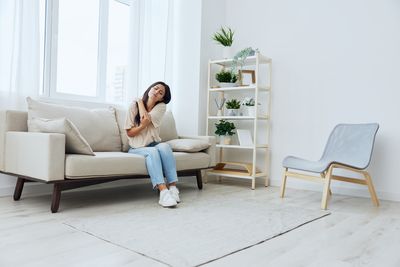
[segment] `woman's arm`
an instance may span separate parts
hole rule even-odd
[[[141,120],[145,117],[149,118],[148,112],[147,111],[144,105],[143,100],[139,98],[137,101],[139,114],[141,119]]]
[[[126,129],[127,134],[129,137],[133,137],[137,135],[151,123],[151,122],[148,117],[144,117],[141,121],[139,126],[135,126],[129,129]]]

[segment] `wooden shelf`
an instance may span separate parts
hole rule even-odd
[[[244,149],[254,149],[254,147],[254,146],[247,146],[235,145],[231,145],[217,144],[216,147],[219,148],[227,148]],[[258,144],[257,146],[256,144],[255,148],[268,148],[268,145],[264,144]]]
[[[266,177],[267,175],[267,173],[263,172],[257,172],[255,176],[247,175],[244,170],[233,170],[229,172],[228,172],[221,170],[208,170],[207,173],[207,175],[212,175],[228,177],[237,178],[252,179],[260,177]]]
[[[229,67],[232,65],[233,59],[224,59],[222,60],[211,60],[210,63],[213,64],[217,64],[225,67]],[[247,57],[245,61],[243,66],[252,66],[256,64],[256,55],[252,56]],[[264,64],[271,63],[272,61],[271,59],[260,54],[259,55],[259,62],[260,64]]]
[[[253,164],[251,163],[237,162],[219,162],[221,163],[217,163],[213,170],[209,171],[208,170],[208,174],[212,174],[217,175],[233,177],[247,178],[251,179],[255,177],[259,177],[266,176],[266,173],[263,173],[256,169],[256,171],[255,175],[252,174],[253,170]],[[232,166],[241,167],[244,169],[238,169],[226,168],[226,166]]]
[[[208,119],[212,120],[215,119],[235,120],[255,120],[256,118],[257,117],[249,116],[208,116]],[[267,115],[259,115],[257,118],[257,119],[262,120],[268,120],[269,118],[269,116]]]
[[[255,90],[257,86],[253,85],[249,85],[251,86],[245,86],[229,87],[225,87],[209,88],[209,92],[216,92],[233,91],[240,91],[251,90]],[[270,91],[270,86],[258,86],[259,91],[263,91],[266,92]]]
[[[214,171],[216,171],[220,173],[231,174],[231,175],[252,176],[253,168],[253,164],[251,163],[237,162],[220,162],[219,164],[218,162],[214,168]],[[226,168],[226,166],[233,166],[245,168],[243,169],[245,170]]]
[[[249,179],[251,180],[252,179],[260,177],[266,177],[267,175],[267,174],[263,172],[264,173],[258,173],[254,176],[255,177],[246,175],[239,173],[234,173],[230,174],[223,172],[215,170],[211,170],[206,172],[208,173],[206,174],[210,175],[214,175],[228,177],[236,178]]]
[[[225,67],[231,69],[234,59],[208,60],[208,80],[206,90],[207,90],[206,129],[206,133],[212,135],[214,132],[214,124],[219,120],[226,120],[239,125],[246,131],[240,132],[248,139],[249,131],[253,141],[245,143],[251,145],[237,145],[241,143],[236,143],[231,145],[217,144],[216,155],[220,163],[212,170],[208,170],[206,174],[215,175],[219,177],[229,177],[247,179],[251,180],[251,188],[255,190],[255,184],[256,178],[261,177],[265,178],[265,185],[268,186],[270,159],[269,155],[270,151],[269,145],[270,131],[269,125],[271,110],[271,94],[272,60],[256,51],[254,56],[247,57],[240,69],[246,74],[252,75],[243,79],[245,85],[237,86],[234,84],[228,85],[231,87],[219,87],[220,85],[215,78],[216,73]],[[225,106],[217,113],[214,101],[218,96],[217,100],[237,98],[240,102],[244,97],[251,98],[262,106],[255,105],[254,109],[254,113],[248,113],[243,109],[243,116],[226,116],[227,112]],[[237,162],[235,163],[223,161],[236,158],[236,154],[242,154],[249,163]],[[253,170],[254,166],[259,167],[260,170]],[[260,158],[266,162],[260,163]],[[248,114],[252,114],[252,116],[247,116]],[[224,116],[216,116],[218,114]],[[242,144],[246,142],[243,140]]]

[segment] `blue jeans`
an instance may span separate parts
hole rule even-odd
[[[158,184],[165,184],[164,178],[164,174],[168,184],[178,181],[176,167],[176,162],[172,152],[171,148],[168,144],[164,143],[158,143],[154,142],[145,147],[137,148],[130,148],[128,152],[129,153],[141,155],[145,157],[146,166],[154,189]]]

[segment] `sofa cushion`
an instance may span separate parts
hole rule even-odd
[[[147,171],[145,162],[145,158],[139,155],[121,152],[96,152],[94,157],[84,155],[70,154],[66,154],[65,167],[65,176],[70,179],[77,178],[99,177],[110,176],[136,175],[141,174],[147,175]]]
[[[211,159],[209,155],[203,152],[192,153],[180,152],[173,152],[174,155],[176,160],[177,170],[190,170],[195,169],[208,168],[210,163]]]
[[[33,132],[56,133],[65,134],[66,138],[66,153],[75,154],[81,154],[94,156],[93,150],[87,142],[73,123],[67,119],[63,118],[55,119],[31,118],[33,119],[28,120],[28,131]]]
[[[174,118],[172,112],[168,110],[168,111],[165,113],[160,126],[160,137],[163,143],[164,142],[174,139],[178,139],[178,135]]]
[[[183,139],[175,139],[167,141],[166,143],[170,145],[173,151],[180,152],[198,152],[206,149],[211,146],[210,145],[207,141],[198,139],[185,139],[181,138]]]
[[[115,115],[115,109],[111,107],[107,109],[90,109],[78,107],[75,107],[52,104],[36,101],[28,97],[27,99],[28,107],[28,119],[37,118],[45,118],[49,119],[62,118],[64,117],[70,120],[75,125],[94,151],[121,151],[121,141],[120,134]]]
[[[95,152],[95,157],[91,156],[74,154],[67,154],[65,162],[65,174],[66,178],[72,179],[96,177],[113,176],[147,175],[147,170],[145,162],[145,157],[138,155],[129,153],[117,152]],[[177,170],[189,170],[208,167],[210,163],[210,157],[208,154],[201,152],[195,153],[177,152],[173,152],[176,160]]]

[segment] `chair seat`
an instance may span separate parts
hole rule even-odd
[[[327,160],[312,161],[292,156],[287,156],[283,161],[283,167],[291,169],[293,169],[311,172],[316,173],[321,173],[327,170],[332,162]]]

